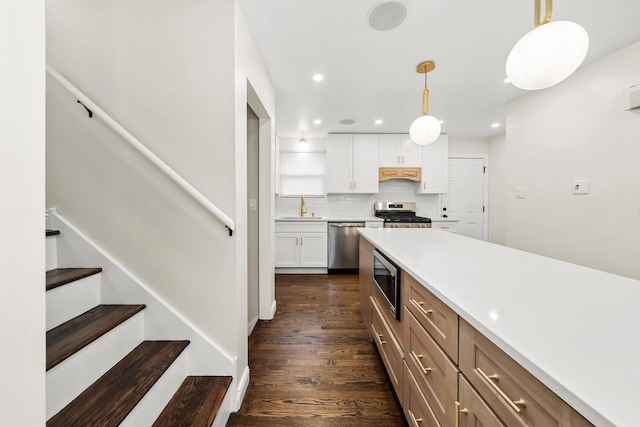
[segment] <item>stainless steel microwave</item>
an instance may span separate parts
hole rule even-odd
[[[400,279],[399,268],[396,266],[380,252],[374,249],[373,254],[374,261],[373,265],[374,269],[373,279],[374,285],[388,303],[388,307],[395,319],[399,321],[401,312],[400,307],[401,303],[400,296]]]

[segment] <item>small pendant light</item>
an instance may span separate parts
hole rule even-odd
[[[441,125],[438,119],[428,115],[429,105],[429,90],[427,86],[427,73],[435,69],[435,63],[432,61],[426,61],[418,64],[416,71],[425,75],[425,86],[422,98],[422,111],[423,115],[415,120],[411,125],[409,133],[412,141],[420,145],[427,145],[432,143],[439,137],[441,130]]]
[[[536,90],[548,88],[562,81],[572,74],[580,66],[586,55],[589,44],[588,34],[585,29],[576,23],[568,21],[558,21],[549,23],[552,13],[552,0],[546,0],[544,21],[540,19],[541,5],[541,0],[534,0],[534,22],[535,28],[526,34],[518,41],[509,54],[506,64],[506,75],[514,85],[525,90]]]

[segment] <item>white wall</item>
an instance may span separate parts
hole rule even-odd
[[[45,108],[44,75],[45,35],[44,0],[1,0],[0,5],[0,426],[36,426],[45,424],[45,291],[44,287],[45,265],[44,204]]]
[[[449,137],[448,152],[448,157],[459,157],[472,156],[476,155],[481,156],[489,154],[489,140],[485,138],[462,138],[451,136]]]
[[[506,136],[507,189],[506,212],[506,243],[510,246],[634,278],[640,279],[640,167],[640,115],[622,110],[622,98],[629,85],[640,83],[640,41],[579,71],[564,82],[552,88],[531,94],[508,106]],[[572,180],[590,179],[590,195],[572,195]],[[526,187],[526,199],[514,199],[515,187]]]
[[[48,62],[84,92],[209,199],[234,219],[236,215],[236,174],[234,64],[234,2],[209,0],[146,2],[49,0],[46,5]],[[237,237],[229,237],[224,226],[198,205],[127,145],[98,119],[90,119],[70,95],[49,78],[47,102],[47,206],[58,208],[63,215],[179,311],[229,354],[236,355],[238,345],[237,326]],[[246,332],[246,290],[242,324]]]
[[[506,199],[506,136],[504,133],[490,139],[489,144],[489,151],[490,165],[488,169],[489,186],[488,193],[489,198],[488,223],[488,241],[493,243],[505,245]]]
[[[275,91],[251,36],[239,6],[234,1],[235,87],[235,135],[236,167],[235,178],[237,235],[236,264],[237,287],[236,292],[238,326],[237,331],[238,378],[248,378],[247,313],[247,226],[248,222],[247,167],[247,104],[255,112],[259,119],[259,166],[260,170],[259,197],[259,256],[260,260],[259,277],[259,318],[264,319],[272,319],[275,312],[274,255],[274,207],[273,196],[275,189],[272,177],[275,164],[275,122],[276,116],[275,99]]]

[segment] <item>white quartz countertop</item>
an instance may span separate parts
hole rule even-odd
[[[640,281],[635,280],[434,229],[371,229],[359,229],[360,234],[406,271],[596,426],[630,427],[639,425],[637,409],[640,398]]]
[[[313,221],[336,222],[383,222],[382,218],[372,217],[348,217],[318,216],[314,217],[308,216],[303,217],[277,217],[274,221],[281,222],[286,222],[297,221],[306,222]]]

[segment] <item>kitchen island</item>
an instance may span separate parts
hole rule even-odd
[[[448,307],[460,321],[460,375],[465,374],[462,355],[465,345],[462,340],[464,324],[476,331],[494,345],[591,423],[597,426],[640,426],[636,408],[640,399],[640,320],[637,312],[640,301],[640,282],[635,280],[469,238],[432,229],[361,229],[361,274],[369,281],[363,263],[371,271],[371,263],[362,249],[362,243],[375,247],[402,270],[404,281],[418,284]],[[486,401],[499,394],[500,381],[490,375],[475,385],[478,390],[488,383]],[[408,346],[407,332],[396,333],[398,344]],[[510,406],[526,412],[525,399]],[[403,324],[415,317],[405,308]],[[457,351],[449,362],[457,370]],[[411,358],[404,348],[404,361]]]

